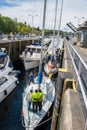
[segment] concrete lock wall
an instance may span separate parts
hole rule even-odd
[[[66,91],[64,95],[64,104],[63,104],[61,113],[60,120],[59,130],[84,130],[85,126],[85,120],[84,118],[82,109],[80,99],[78,92],[73,91],[75,90],[69,89],[67,90]]]

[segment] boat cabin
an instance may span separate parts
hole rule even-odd
[[[31,49],[33,53],[41,53],[41,47],[40,46],[36,46],[30,45],[31,46],[26,46],[27,52],[31,52]]]
[[[4,68],[4,67],[6,64],[7,58],[7,54],[3,52],[0,52],[0,69]]]

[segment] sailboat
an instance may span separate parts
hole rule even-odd
[[[44,118],[52,105],[54,101],[55,97],[55,88],[53,83],[50,78],[49,78],[44,75],[42,75],[42,58],[43,46],[44,34],[45,18],[46,4],[46,0],[44,0],[44,9],[43,22],[42,35],[41,50],[41,54],[40,65],[38,75],[34,80],[34,82],[32,82],[28,85],[27,86],[24,91],[23,96],[22,111],[22,124],[25,128],[27,130],[33,130],[40,125],[40,123]],[[31,93],[31,89],[34,93],[37,89],[37,93],[39,89],[42,91],[43,95],[42,107],[40,110],[38,107],[38,103],[37,106],[37,111],[33,111],[33,108],[32,103],[31,101],[31,106],[29,109],[29,94]]]
[[[53,75],[57,73],[58,71],[59,64],[58,61],[58,56],[57,51],[58,47],[57,42],[57,38],[55,38],[55,30],[56,24],[56,20],[57,16],[56,18],[57,14],[57,4],[58,4],[56,0],[55,14],[54,26],[53,37],[53,38],[48,49],[48,57],[47,61],[44,66],[44,70],[47,75],[53,74],[51,75]]]

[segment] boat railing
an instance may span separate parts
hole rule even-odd
[[[74,67],[74,72],[75,76],[74,74],[75,77],[74,77],[76,81],[76,86],[78,86],[77,90],[79,90],[79,93],[80,91],[84,102],[84,105],[86,113],[87,113],[87,82],[86,84],[87,80],[87,65],[86,64],[75,49],[74,48],[69,42],[66,42],[66,46],[68,50],[72,63]],[[87,114],[83,114],[86,116],[85,118],[87,119]]]

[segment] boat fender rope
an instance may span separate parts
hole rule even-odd
[[[52,119],[52,117],[49,118],[41,123],[37,125],[37,127],[42,125]]]
[[[54,73],[50,73],[49,76],[50,80],[52,78],[53,74]]]
[[[4,94],[7,95],[7,90],[4,90]]]

